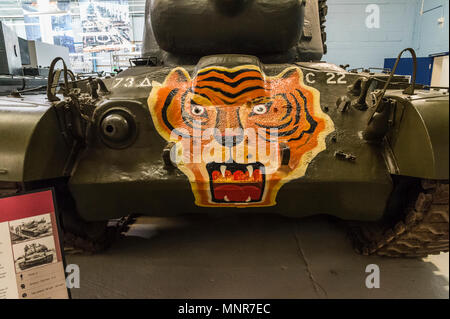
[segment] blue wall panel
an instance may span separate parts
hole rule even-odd
[[[416,83],[420,84],[429,85],[431,84],[432,69],[433,63],[433,57],[422,57],[417,59],[417,68]],[[412,58],[402,58],[399,62],[398,66],[396,70],[395,74],[404,75],[411,75],[412,77],[413,71],[413,63]],[[387,58],[384,63],[384,67],[389,69],[393,69],[396,59],[397,58]]]

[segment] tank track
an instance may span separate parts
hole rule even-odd
[[[417,258],[449,251],[449,186],[448,182],[424,180],[421,183],[421,189],[418,194],[414,198],[410,199],[406,209],[398,221],[393,222],[369,223],[361,223],[350,225],[349,235],[357,252],[364,255],[375,255],[391,257],[396,257]]]
[[[95,240],[88,238],[83,237],[73,233],[68,232],[64,232],[63,239],[64,251],[66,254],[87,253],[94,254],[106,250],[110,246],[113,239],[106,235],[101,238],[98,238]]]
[[[135,216],[130,215],[119,219],[111,221],[105,225],[104,229],[97,234],[97,236],[89,236],[85,234],[80,234],[72,231],[63,231],[63,235],[64,249],[65,253],[73,254],[80,253],[88,253],[93,254],[101,252],[109,248],[113,242],[122,236],[122,234],[129,230],[129,225],[133,224],[136,220]]]
[[[327,39],[327,35],[325,29],[326,28],[325,24],[326,20],[326,16],[328,12],[327,0],[318,0],[319,12],[319,16],[321,32],[322,41],[323,49],[323,54],[327,54],[327,47],[326,43]]]

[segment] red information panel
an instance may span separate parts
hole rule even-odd
[[[0,299],[26,299],[49,298],[65,299],[69,297],[65,277],[63,257],[60,244],[52,191],[46,190],[39,192],[31,193],[4,198],[0,198]]]

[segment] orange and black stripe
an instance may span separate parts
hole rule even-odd
[[[193,87],[193,91],[194,93],[209,99],[215,105],[225,104],[229,105],[234,104],[246,99],[250,96],[253,97],[258,95],[263,96],[267,96],[267,91],[264,78],[260,71],[253,69],[242,69],[235,71],[228,71],[211,68],[204,71],[200,71],[197,75]]]

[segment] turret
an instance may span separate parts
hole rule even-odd
[[[182,64],[197,63],[198,59],[205,55],[224,54],[245,54],[258,56],[265,63],[283,63],[299,61],[319,61],[324,53],[323,38],[324,40],[323,24],[326,13],[325,1],[313,0],[196,0],[189,1],[168,0],[148,0],[146,4],[143,56],[156,58],[158,64],[164,63],[169,64],[173,63]]]

